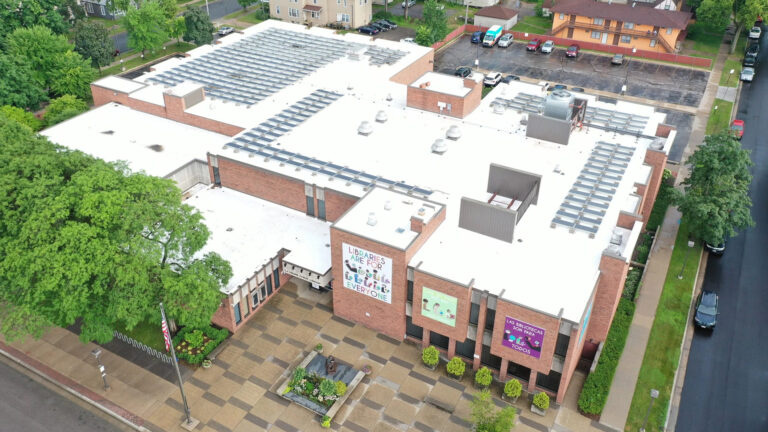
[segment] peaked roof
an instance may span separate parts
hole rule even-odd
[[[644,25],[658,26],[662,28],[670,28],[685,29],[692,15],[690,12],[675,11],[638,6],[633,7],[633,4],[613,4],[590,0],[564,0],[556,3],[551,10],[556,13],[584,16],[594,18],[601,18]]]
[[[480,16],[500,19],[507,20],[515,16],[519,13],[515,10],[498,5],[492,6],[483,8],[476,12],[475,16]]]

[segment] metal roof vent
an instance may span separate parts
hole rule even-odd
[[[621,233],[614,230],[612,233],[611,237],[610,242],[612,245],[621,245],[622,243],[622,237]]]
[[[388,101],[392,101],[393,99],[392,95],[391,94],[391,93],[387,95],[386,100]]]
[[[363,121],[358,128],[358,134],[365,136],[369,135],[373,132],[373,128],[370,122],[366,121]]]
[[[432,144],[431,149],[432,152],[438,154],[442,154],[446,152],[448,148],[446,143],[444,139],[439,138]]]
[[[391,210],[392,208],[392,206],[391,201],[387,200],[384,205],[384,209],[387,210]]]
[[[651,143],[649,147],[654,150],[663,150],[665,142],[663,139],[656,139]]]
[[[505,107],[501,104],[494,104],[493,111],[496,114],[503,114],[505,111]]]
[[[454,125],[450,126],[446,133],[446,137],[449,139],[454,140],[454,141],[459,139],[462,135],[461,131],[458,126]]]
[[[379,123],[385,123],[388,119],[387,113],[382,110],[380,111],[378,111],[375,118],[375,121]]]
[[[520,124],[523,125],[527,125],[528,121],[528,116],[526,115],[522,115],[520,120]]]
[[[375,226],[377,224],[377,220],[374,212],[370,212],[367,220],[367,224],[371,226]]]

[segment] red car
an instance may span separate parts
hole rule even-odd
[[[529,51],[537,51],[540,47],[542,43],[540,39],[533,39],[529,41],[529,42],[526,49]]]
[[[742,137],[744,132],[744,121],[739,119],[735,119],[732,123],[730,129],[733,136],[738,139],[741,140]]]
[[[565,53],[565,56],[571,58],[575,58],[578,56],[579,50],[579,46],[575,44],[568,47]]]

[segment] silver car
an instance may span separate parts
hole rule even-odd
[[[755,72],[754,68],[750,67],[746,67],[742,69],[740,76],[740,80],[746,82],[752,82]]]
[[[550,40],[546,40],[548,41],[545,41],[541,48],[541,52],[544,53],[548,53],[546,54],[552,53],[555,47],[555,43]]]
[[[505,34],[499,39],[498,44],[499,47],[503,47],[505,48],[512,44],[514,38],[513,34],[509,33],[508,33],[506,34]]]

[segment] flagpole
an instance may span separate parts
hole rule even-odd
[[[180,372],[173,342],[168,334],[168,339],[170,342],[166,344],[169,346],[174,368],[177,375],[180,390],[183,402],[183,406],[186,418],[187,425],[192,424],[191,416],[183,386],[182,377]],[[162,302],[161,301],[160,308],[162,317],[162,321],[166,329],[167,329],[167,321],[164,309]]]

